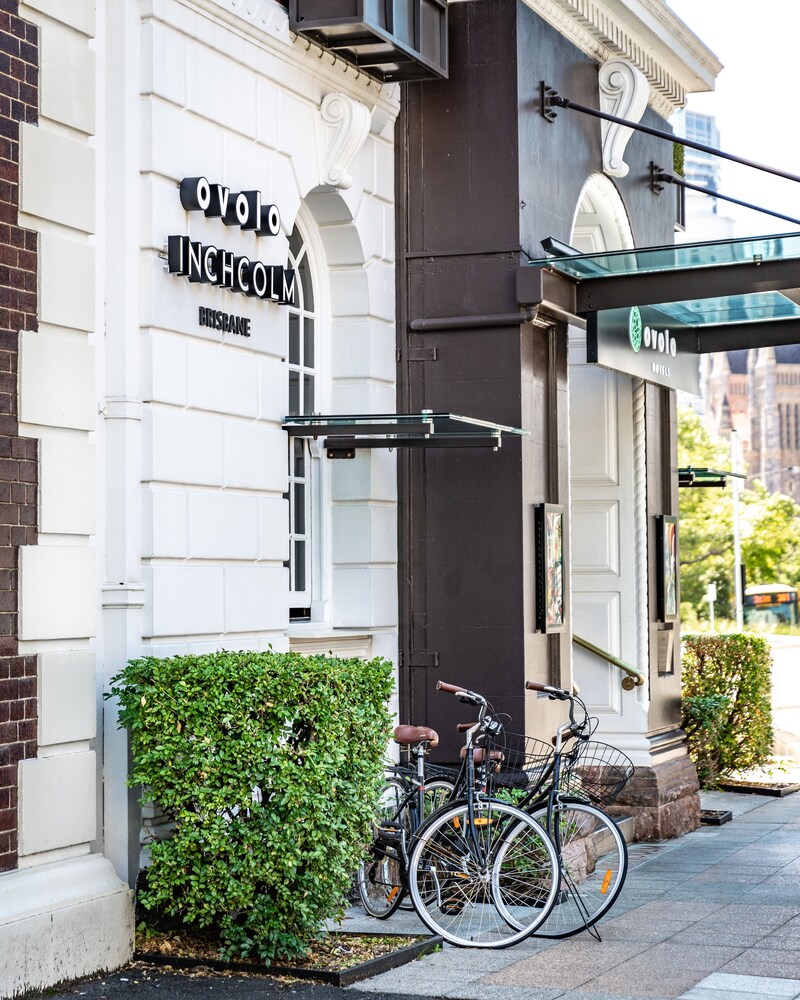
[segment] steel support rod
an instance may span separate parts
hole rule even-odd
[[[680,187],[694,191],[764,214],[795,224],[800,225],[800,219],[776,212],[720,193],[696,184],[690,183],[677,176],[663,172],[656,175],[656,181],[673,184]]]
[[[556,115],[549,109],[553,106],[576,110],[582,113],[636,130],[675,143],[713,155],[796,182],[800,182],[800,176],[723,151],[711,146],[678,136],[672,133],[613,115],[572,101],[559,95],[542,83],[542,103],[541,112],[547,120],[552,121]]]

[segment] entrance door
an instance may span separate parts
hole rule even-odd
[[[630,376],[610,372],[586,361],[586,331],[570,327],[569,356],[572,607],[573,633],[647,673],[646,528],[644,484],[644,416]],[[600,718],[600,739],[607,733],[619,747],[633,753],[646,747],[647,714],[646,687],[628,693],[622,687],[623,671],[573,643],[573,675],[591,712]],[[573,229],[571,245],[583,252],[623,249],[634,244],[623,204],[613,184],[604,175],[594,175],[584,187]]]
[[[585,331],[570,328],[569,375],[571,472],[571,544],[573,633],[633,665],[637,665],[637,623],[636,524],[634,494],[632,379],[586,363]],[[629,725],[623,720],[624,706],[632,697],[621,688],[622,672],[574,643],[574,676],[580,687],[582,697],[601,720],[603,731],[623,732]]]

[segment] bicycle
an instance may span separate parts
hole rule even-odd
[[[558,897],[546,920],[533,932],[536,937],[565,938],[587,929],[599,940],[600,936],[595,926],[614,904],[625,882],[628,862],[627,845],[614,820],[599,806],[611,804],[633,774],[632,762],[616,748],[590,740],[592,728],[587,706],[578,696],[563,689],[528,681],[525,688],[547,695],[551,699],[569,701],[569,723],[559,728],[551,746],[541,741],[522,736],[506,735],[503,764],[495,779],[498,786],[516,790],[517,805],[545,828],[555,845],[559,861],[560,883]],[[575,704],[583,709],[583,719],[575,720]],[[563,750],[564,743],[575,740],[570,750]]]
[[[425,821],[414,835],[404,878],[418,914],[429,929],[457,947],[505,948],[527,938],[546,918],[556,899],[559,883],[557,851],[543,826],[521,809],[492,795],[491,775],[500,765],[500,753],[489,744],[502,733],[503,723],[489,711],[488,701],[477,693],[439,681],[436,690],[448,692],[479,709],[479,720],[468,729],[458,790],[465,797],[448,802]]]
[[[439,737],[435,730],[425,727],[402,725],[394,729],[394,741],[408,753],[409,764],[388,764],[386,781],[379,797],[374,839],[369,849],[369,855],[361,863],[357,872],[357,884],[362,905],[368,914],[378,919],[386,919],[406,903],[407,891],[401,874],[410,838],[427,817],[452,797],[458,773],[446,768],[434,768],[425,761],[431,749],[438,745]]]

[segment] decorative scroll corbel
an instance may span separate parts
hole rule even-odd
[[[649,94],[649,83],[644,74],[627,60],[611,60],[602,65],[599,71],[600,108],[607,113],[636,122],[640,121],[647,107]],[[601,121],[603,170],[608,176],[625,177],[630,169],[623,159],[626,146],[633,132],[630,128],[611,122]]]
[[[327,94],[321,103],[320,111],[323,121],[328,125],[334,126],[335,130],[324,159],[321,183],[343,189],[349,188],[354,180],[347,169],[363,145],[370,131],[371,113],[367,106],[342,93],[335,92]]]

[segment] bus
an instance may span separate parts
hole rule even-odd
[[[747,587],[743,599],[743,622],[749,625],[764,626],[788,624],[798,625],[798,589],[784,584],[767,584]]]

